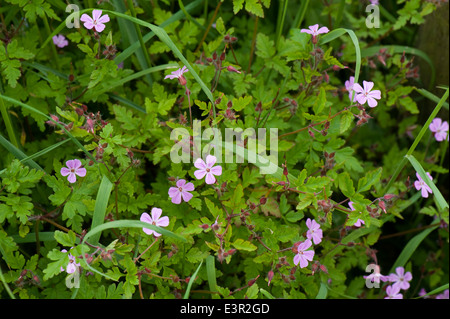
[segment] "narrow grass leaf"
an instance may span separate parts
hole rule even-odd
[[[183,299],[188,299],[189,297],[190,291],[192,286],[203,263],[203,260],[202,260],[194,273],[191,277],[191,279],[190,279],[184,296]]]
[[[107,208],[109,199],[112,189],[113,185],[109,179],[104,174],[98,191],[93,215],[91,228],[94,228],[104,223]],[[100,237],[101,233],[96,233],[98,234],[93,235],[91,240],[91,244],[97,245]]]

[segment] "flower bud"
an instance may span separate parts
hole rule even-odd
[[[239,73],[240,75],[241,71],[239,71],[235,68],[233,66],[229,65],[228,67],[227,65],[227,70],[231,72]]]
[[[267,275],[268,281],[268,286],[270,286],[270,283],[274,276],[274,274],[273,270],[270,270],[268,273],[268,277]]]

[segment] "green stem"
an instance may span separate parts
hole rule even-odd
[[[19,144],[17,140],[15,132],[7,110],[5,105],[3,99],[0,99],[0,111],[4,121],[9,138],[12,144],[17,148],[19,148]]]
[[[275,47],[278,47],[279,40],[281,36],[283,29],[285,19],[287,11],[288,4],[288,0],[284,0],[280,1],[278,16],[277,21],[276,32]]]

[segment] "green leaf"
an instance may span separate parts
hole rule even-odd
[[[240,238],[237,238],[232,244],[235,248],[239,250],[252,251],[256,250],[257,248],[255,245],[248,241],[246,241]]]
[[[76,238],[76,234],[72,231],[71,230],[67,233],[56,230],[54,233],[54,239],[59,243],[64,246],[69,247],[73,247],[75,244]]]
[[[352,113],[349,111],[344,111],[341,116],[340,121],[340,126],[339,133],[342,134],[348,129],[349,129],[351,125],[353,122],[353,113]]]
[[[376,183],[379,182],[379,181],[381,177],[382,169],[380,166],[380,168],[370,171],[363,177],[358,181],[358,187],[357,192],[359,193],[367,191]]]
[[[350,176],[347,172],[342,172],[344,173],[339,174],[338,181],[339,187],[344,195],[345,196],[350,198],[351,197],[355,194],[355,189],[353,185],[353,182]]]

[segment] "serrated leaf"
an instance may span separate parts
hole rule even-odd
[[[67,233],[60,231],[56,230],[54,233],[54,237],[57,242],[64,246],[69,247],[73,247],[75,243],[76,239],[76,234],[71,230]]]
[[[353,181],[350,176],[347,172],[342,172],[344,173],[339,174],[338,181],[340,190],[341,190],[344,195],[345,196],[350,198],[351,197],[355,194],[355,189],[353,185]]]
[[[382,171],[382,170],[381,166],[380,168],[373,170],[369,172],[363,177],[358,181],[358,188],[357,192],[359,193],[362,192],[367,191],[376,183],[380,180]]]
[[[248,241],[246,241],[240,238],[237,238],[232,244],[235,248],[239,250],[252,251],[256,250],[257,248],[255,245]]]

